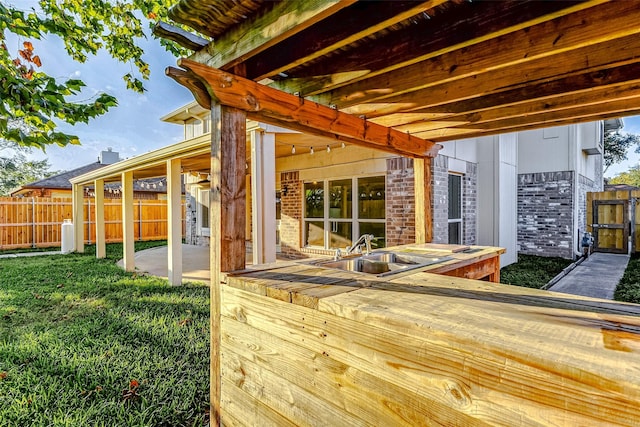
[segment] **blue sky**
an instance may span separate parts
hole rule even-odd
[[[119,105],[100,118],[93,120],[87,125],[82,124],[74,126],[60,125],[60,130],[79,136],[82,145],[65,147],[51,146],[44,152],[35,149],[29,157],[40,160],[47,158],[53,170],[69,170],[96,161],[100,152],[110,147],[125,159],[181,141],[183,133],[181,126],[161,122],[159,118],[193,100],[191,92],[164,75],[165,67],[176,64],[176,59],[162,48],[152,36],[140,43],[145,53],[144,59],[149,63],[151,74],[150,80],[144,83],[148,90],[142,95],[126,89],[122,76],[133,69],[131,65],[119,63],[104,52],[94,57],[89,57],[86,63],[77,63],[69,58],[60,39],[50,36],[43,40],[32,40],[36,53],[42,60],[42,70],[61,79],[80,78],[87,84],[80,99],[88,98],[104,91],[117,97]],[[628,155],[629,159],[608,169],[605,176],[610,177],[627,170],[640,162],[640,156],[631,149]],[[623,118],[625,125],[623,131],[640,134],[640,116]],[[22,47],[22,39],[11,38],[7,40],[7,47],[13,52]],[[25,9],[36,4],[36,0],[21,0],[16,2]]]
[[[48,159],[54,170],[69,170],[96,161],[99,153],[109,147],[120,153],[121,158],[129,158],[182,140],[183,130],[181,126],[162,122],[158,118],[193,100],[191,93],[164,74],[165,67],[176,64],[176,58],[170,54],[151,36],[140,43],[145,53],[144,58],[150,65],[151,79],[145,82],[146,92],[142,95],[126,89],[122,76],[132,70],[132,65],[119,63],[104,52],[94,57],[89,57],[86,63],[78,63],[69,58],[60,39],[53,35],[41,40],[28,39],[34,44],[35,53],[41,57],[43,71],[63,81],[69,78],[80,78],[87,85],[78,99],[87,99],[99,93],[105,92],[115,96],[120,104],[101,117],[84,124],[73,126],[59,124],[59,130],[79,136],[82,145],[65,147],[51,146],[44,152],[35,149],[29,157],[37,159]],[[13,37],[7,40],[7,46],[11,52],[17,52],[24,40]],[[25,10],[37,3],[33,0],[13,0],[13,4]]]

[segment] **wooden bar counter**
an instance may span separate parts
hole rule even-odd
[[[442,425],[567,426],[608,425],[640,426],[640,306],[536,290],[425,272],[382,278],[299,263],[290,263],[245,270],[224,276],[221,288],[221,412],[223,425],[396,426]],[[471,255],[490,258],[488,250],[455,254],[458,263],[466,263]],[[461,268],[452,261],[447,268],[440,265],[432,269],[448,272]]]

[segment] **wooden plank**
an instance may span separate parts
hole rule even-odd
[[[626,330],[640,331],[640,323],[628,316],[595,314],[584,312],[556,312],[562,321],[557,323],[544,315],[555,302],[544,293],[538,293],[536,298],[519,305],[517,295],[509,302],[501,302],[500,292],[486,293],[498,299],[495,304],[483,300],[480,292],[472,300],[456,289],[416,288],[411,286],[397,289],[365,289],[321,300],[320,312],[268,299],[230,288],[225,288],[223,312],[225,316],[318,353],[413,392],[421,399],[440,403],[446,412],[434,411],[433,416],[447,417],[464,416],[474,417],[479,422],[512,425],[515,418],[520,425],[549,424],[590,424],[604,422],[619,425],[631,423],[639,416],[637,402],[640,392],[632,373],[639,363],[633,354],[605,348],[599,328],[595,331],[592,322],[620,331],[615,322],[624,322]],[[467,282],[463,280],[431,275],[443,285],[446,281]],[[631,337],[624,345],[636,345]],[[577,298],[574,307],[581,307]],[[598,396],[596,401],[588,396]],[[420,289],[423,294],[411,290]]]
[[[250,118],[278,125],[286,121],[288,128],[313,133],[326,133],[339,140],[412,157],[435,156],[440,147],[428,141],[399,132],[338,111],[233,75],[192,61],[181,59],[179,64],[201,78],[212,95],[222,104],[245,111]]]
[[[216,18],[215,12],[209,20],[206,13],[201,10],[194,15],[187,7],[189,2],[182,2],[172,9],[170,16],[175,22],[181,22],[215,38],[208,48],[192,57],[195,60],[216,68],[230,70],[244,60],[282,42],[290,37],[320,21],[327,19],[340,10],[352,4],[356,0],[297,0],[293,2],[275,2],[262,13],[247,16],[238,24],[221,34],[211,34],[206,30]],[[205,9],[212,10],[212,5],[208,4]]]
[[[433,197],[432,172],[431,159],[414,159],[413,163],[414,171],[414,187],[415,219],[415,237],[416,243],[424,243],[432,241],[433,231],[432,205]]]
[[[352,5],[337,12],[331,18],[332,25],[316,25],[309,27],[275,46],[271,47],[248,59],[244,63],[247,78],[256,81],[269,77],[275,77],[280,73],[307,63],[363,39],[398,23],[421,13],[428,13],[435,14],[430,10],[449,0],[438,0],[414,1],[372,2],[357,2]]]
[[[557,17],[576,12],[604,2],[598,0],[578,3],[564,2],[464,2],[438,14],[435,19],[416,19],[414,23],[403,31],[391,31],[366,43],[360,44],[356,53],[351,50],[334,53],[329,60],[310,64],[299,70],[295,69],[295,76],[302,77],[279,88],[291,92],[297,91],[306,95],[314,95],[359,80],[392,71],[399,71],[417,62],[436,57],[455,50],[467,49],[480,42],[510,33]],[[340,74],[346,71],[359,71],[345,79],[340,78]],[[386,91],[393,85],[371,86]],[[426,76],[414,74],[418,81]],[[385,54],[379,55],[382,50]]]
[[[348,85],[313,98],[316,101],[325,104],[336,104],[340,109],[359,103],[380,102],[386,98],[394,98],[406,93],[484,73],[499,74],[502,81],[505,67],[523,69],[528,63],[555,55],[564,54],[574,49],[596,44],[637,33],[639,29],[637,23],[640,18],[640,10],[631,1],[617,6],[621,9],[615,16],[611,15],[610,4],[589,8],[564,16],[478,43],[472,46],[446,53],[408,66]],[[394,89],[392,94],[370,89],[390,86]]]
[[[279,413],[244,391],[230,380],[223,378],[222,387],[222,414],[221,418],[222,424],[226,427],[242,427],[250,425],[265,427],[296,427],[298,426]]]
[[[255,329],[243,323],[223,318],[223,342],[226,354],[236,355],[234,362],[234,382],[240,383],[243,388],[250,382],[263,384],[264,392],[253,401],[263,405],[261,396],[268,393],[269,385],[262,376],[262,372],[272,372],[283,380],[303,389],[315,399],[322,399],[329,405],[347,414],[348,418],[334,418],[344,424],[350,418],[355,425],[416,426],[423,425],[438,418],[436,414],[443,411],[440,405],[425,399],[418,398],[414,392],[359,370],[357,366],[350,366],[334,359],[327,352],[320,353],[287,340]],[[471,417],[458,416],[458,425],[469,425],[475,423]],[[307,402],[293,404],[306,410]],[[323,416],[325,410],[320,410],[318,415]],[[249,420],[246,425],[257,425]],[[308,419],[303,413],[304,421]]]

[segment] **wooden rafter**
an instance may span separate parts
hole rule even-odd
[[[355,144],[411,157],[434,157],[441,147],[429,141],[400,132],[339,111],[277,90],[208,66],[182,58],[178,64],[192,73],[204,83],[212,97],[222,104],[245,111],[250,119],[286,126],[291,129],[313,134],[320,135]],[[175,73],[169,70],[169,74]]]
[[[632,2],[625,2],[621,7],[620,14],[610,16],[605,7],[589,8],[476,44],[467,48],[446,53],[416,63],[395,72],[388,72],[335,89],[312,98],[317,102],[336,105],[340,108],[371,102],[377,103],[389,98],[397,99],[416,91],[448,83],[455,85],[458,80],[473,78],[484,73],[490,73],[490,79],[496,82],[495,75],[500,74],[499,84],[505,86],[521,81],[529,63],[532,69],[547,61],[549,57],[563,55],[580,48],[582,52],[593,51],[587,47],[601,43],[615,41],[598,50],[603,53],[612,46],[619,51],[627,46],[624,40],[617,39],[640,33],[640,9]],[[577,52],[580,59],[585,57],[586,53]],[[608,22],[607,26],[601,25],[605,18]],[[563,63],[560,59],[551,62]],[[392,87],[392,92],[383,90]],[[533,81],[535,77],[527,79]]]
[[[158,22],[153,28],[153,35],[174,41],[181,46],[194,51],[199,50],[207,45],[209,41],[197,35],[188,32],[176,26],[163,22]]]

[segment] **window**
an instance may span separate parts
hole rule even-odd
[[[453,244],[462,244],[462,176],[459,175],[449,174],[448,179],[448,243]]]
[[[327,249],[345,248],[353,243],[361,234],[373,234],[375,238],[371,246],[379,248],[385,246],[385,177],[381,176],[371,177],[350,178],[317,182],[308,182],[304,184],[304,246],[320,247]]]
[[[198,188],[197,193],[197,209],[196,213],[197,223],[198,235],[205,236],[210,236],[209,220],[210,188]]]

